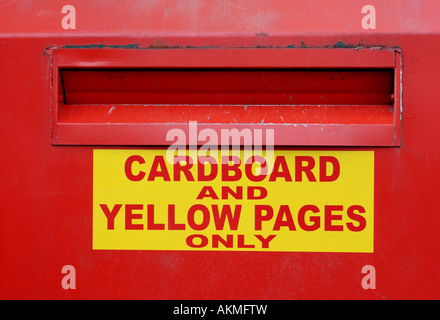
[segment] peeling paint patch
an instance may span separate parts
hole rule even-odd
[[[339,41],[332,47],[335,48],[350,48],[354,46],[347,44],[343,43],[345,42]]]
[[[65,45],[61,48],[72,49],[86,49],[105,48],[109,48],[113,49],[117,48],[128,49],[135,49],[139,48],[139,44],[118,45],[113,45],[97,44],[92,44],[88,45]]]

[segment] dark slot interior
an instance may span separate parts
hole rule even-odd
[[[394,70],[389,69],[235,69],[71,69],[61,70],[63,100],[65,105],[99,104],[106,105],[130,104],[141,105],[332,105],[392,105],[393,83]]]

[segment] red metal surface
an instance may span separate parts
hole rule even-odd
[[[259,105],[236,106],[222,105],[208,106],[204,105],[109,105],[64,105],[60,115],[60,123],[74,123],[83,124],[92,122],[97,123],[119,124],[130,123],[146,123],[151,122],[161,124],[169,123],[171,115],[173,122],[183,124],[194,121],[210,125],[217,123],[228,123],[236,125],[244,125],[257,123],[278,124],[286,125],[290,123],[311,124],[348,124],[393,125],[393,118],[392,107],[388,105],[299,105],[292,106],[288,105],[271,106]]]
[[[142,299],[440,299],[440,276],[437,265],[440,258],[439,245],[438,186],[440,182],[440,148],[438,136],[438,76],[440,69],[438,1],[370,1],[376,8],[378,19],[377,30],[363,30],[361,25],[363,1],[342,0],[336,4],[326,1],[245,1],[237,3],[194,1],[182,3],[169,0],[157,2],[130,1],[126,3],[77,1],[77,30],[61,29],[61,4],[54,1],[34,2],[0,1],[0,117],[2,141],[0,145],[0,207],[0,298],[5,299],[115,299],[119,298]],[[402,75],[396,85],[403,85],[402,100],[395,96],[396,106],[403,102],[403,113],[394,115],[403,118],[401,129],[387,128],[401,137],[400,148],[338,147],[324,150],[375,150],[375,246],[373,254],[229,252],[92,251],[92,146],[55,146],[51,145],[52,121],[49,59],[43,53],[52,45],[102,46],[135,45],[140,48],[157,47],[280,47],[285,48],[350,46],[377,47],[400,47],[404,62]],[[62,267],[68,264],[75,265],[77,272],[77,290],[65,290],[61,287]],[[361,269],[366,264],[376,267],[377,290],[363,290]],[[82,126],[84,138],[95,129]],[[78,61],[72,57],[72,61],[63,61],[64,68]],[[60,123],[60,131],[73,128]],[[164,135],[159,130],[157,140]]]

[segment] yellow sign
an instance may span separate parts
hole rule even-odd
[[[117,150],[95,149],[93,163],[93,250],[183,250],[240,251],[329,252],[374,252],[374,151],[274,151],[270,166],[263,156],[246,157],[243,151],[225,157],[220,155],[198,156],[197,151],[175,158],[174,163],[168,159],[166,150]]]

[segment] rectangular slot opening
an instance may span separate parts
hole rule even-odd
[[[249,123],[327,123],[393,123],[392,101],[393,97],[393,69],[359,70],[328,69],[324,70],[246,69],[234,70],[216,69],[132,70],[128,69],[84,70],[67,69],[61,71],[63,99],[62,121],[77,122],[89,121],[91,116],[96,121],[107,123],[139,123],[150,122],[159,123],[195,121],[209,123],[223,122],[244,124]]]
[[[160,50],[86,49],[61,49],[53,51],[53,144],[106,145],[169,145],[173,142],[165,139],[170,129],[180,129],[187,133],[189,122],[197,122],[199,130],[210,129],[220,134],[222,129],[275,129],[275,145],[292,146],[400,146],[401,115],[402,111],[401,90],[402,69],[399,50],[383,49],[185,49]]]
[[[260,70],[256,69],[250,70],[192,69],[176,70],[103,70],[61,70],[65,104],[139,104],[150,105],[154,104],[171,105],[321,105],[364,105],[391,104],[393,91],[393,70]]]

